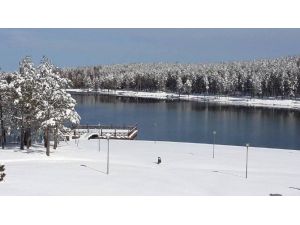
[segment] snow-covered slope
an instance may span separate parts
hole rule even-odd
[[[130,141],[110,140],[110,174],[106,175],[107,140],[101,140],[101,147],[99,153],[98,140],[80,140],[78,145],[72,141],[68,143],[62,143],[58,149],[52,152],[50,157],[45,156],[44,148],[37,146],[28,151],[20,151],[16,148],[0,150],[0,163],[6,166],[6,174],[5,181],[0,183],[0,195],[268,195],[272,194],[291,195],[300,195],[300,151],[259,148],[249,147],[248,179],[245,179],[245,147],[216,145],[214,160],[212,156],[212,145],[202,144],[143,141]],[[159,156],[162,160],[162,164],[155,164]]]

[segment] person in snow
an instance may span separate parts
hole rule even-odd
[[[161,162],[161,158],[159,156],[158,159],[157,164],[160,164]]]

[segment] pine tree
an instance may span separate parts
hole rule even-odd
[[[188,78],[183,86],[183,89],[186,94],[190,95],[191,93],[192,88],[192,84],[190,80]]]
[[[180,95],[183,89],[183,85],[181,77],[179,76],[176,81],[176,85],[177,91],[179,95],[180,98]]]
[[[64,123],[68,122],[75,123],[79,123],[80,117],[75,110],[76,101],[66,92],[65,88],[67,87],[68,81],[64,78],[60,77],[56,72],[55,74],[54,66],[48,59],[44,57],[38,69],[39,77],[40,75],[39,84],[39,89],[40,93],[42,93],[39,97],[39,101],[37,118],[41,121],[41,126],[44,130],[45,133],[46,153],[48,157],[50,154],[50,135],[52,131],[54,134],[54,146],[56,149],[59,134],[64,128]]]
[[[12,95],[14,105],[16,109],[14,117],[15,117],[17,125],[20,129],[20,149],[24,149],[24,145],[26,144],[28,149],[30,147],[31,137],[31,133],[32,129],[39,125],[36,119],[37,109],[37,105],[39,101],[38,97],[40,93],[38,91],[38,77],[33,63],[30,57],[26,56],[20,63],[20,68],[19,73],[15,74],[11,85],[14,87]]]
[[[5,114],[7,111],[6,107],[9,105],[9,87],[7,82],[4,78],[4,76],[2,73],[0,76],[0,124],[1,122],[0,127],[1,131],[0,132],[0,141],[2,149],[4,149],[6,136],[5,127],[4,122],[5,124]]]

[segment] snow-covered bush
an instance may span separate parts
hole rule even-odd
[[[3,172],[5,171],[5,166],[0,164],[0,182],[4,180],[4,177],[7,175]]]

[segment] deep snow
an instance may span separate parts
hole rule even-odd
[[[106,175],[107,140],[101,140],[101,148],[98,152],[98,140],[79,140],[78,146],[73,140],[67,143],[63,141],[57,150],[52,150],[50,158],[46,156],[44,148],[36,146],[29,150],[20,151],[16,146],[5,150],[0,150],[0,164],[6,164],[6,174],[5,181],[0,183],[0,195],[266,195],[274,194],[289,195],[300,195],[300,152],[295,150],[284,150],[249,147],[248,179],[245,179],[245,146],[225,146],[217,145],[215,149],[215,159],[212,158],[212,145],[187,143],[143,141],[132,141],[110,140],[110,174]],[[159,156],[163,160],[159,166],[156,162]]]

